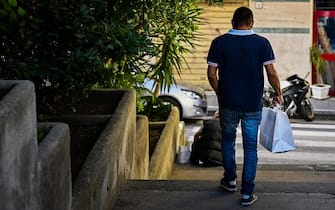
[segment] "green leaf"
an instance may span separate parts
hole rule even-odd
[[[17,7],[17,1],[15,0],[8,0],[9,5],[14,6],[12,7]]]
[[[26,13],[26,11],[21,7],[19,7],[17,11],[19,12],[17,13],[21,16],[24,16]]]
[[[15,12],[11,12],[10,15],[11,22],[12,21],[17,21],[17,14]]]

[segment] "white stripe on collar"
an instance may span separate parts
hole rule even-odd
[[[231,29],[226,33],[233,35],[237,35],[242,36],[255,34],[256,33],[252,30],[241,30]]]

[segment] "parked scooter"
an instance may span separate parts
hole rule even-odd
[[[307,121],[311,121],[314,120],[315,116],[314,110],[310,100],[310,87],[309,82],[305,80],[309,73],[308,73],[305,78],[301,78],[295,74],[289,77],[288,77],[286,81],[280,81],[284,102],[283,109],[287,114],[289,118],[296,117],[301,117]],[[275,95],[275,90],[271,87],[265,87],[263,94],[263,106],[268,107],[272,106]]]

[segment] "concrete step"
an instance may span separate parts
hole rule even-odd
[[[128,180],[115,203],[113,209],[117,210],[121,209],[125,209],[129,210],[134,209],[152,210],[167,209],[190,209],[194,210],[217,209],[242,209],[239,203],[240,199],[240,192],[230,193],[219,188],[219,180],[222,175],[222,167],[196,167],[187,164],[185,165],[175,165],[171,180],[148,180],[144,181],[138,180]],[[312,165],[260,165],[258,170],[256,184],[255,193],[259,196],[259,200],[249,208],[258,210],[273,209],[292,209],[296,210],[301,209],[307,210],[312,209],[335,209],[335,165],[324,166]],[[241,171],[238,171],[238,176],[241,177]],[[238,185],[240,184],[240,178],[237,179]]]
[[[224,191],[219,188],[217,181],[187,181],[167,180],[165,181],[128,181],[117,200],[113,208],[116,210],[124,209],[131,210],[159,210],[163,209],[170,210],[184,209],[201,210],[209,209],[213,210],[220,209],[244,209],[239,203],[240,199],[240,195],[238,192],[232,193]],[[314,209],[323,210],[335,209],[335,183],[312,183],[296,182],[292,183],[284,182],[259,182],[256,187],[259,200],[248,209],[266,210],[272,209],[291,209],[297,210],[301,209],[308,210]]]

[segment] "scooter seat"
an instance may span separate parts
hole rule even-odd
[[[293,85],[288,81],[280,81],[280,85],[282,90],[283,91]]]

